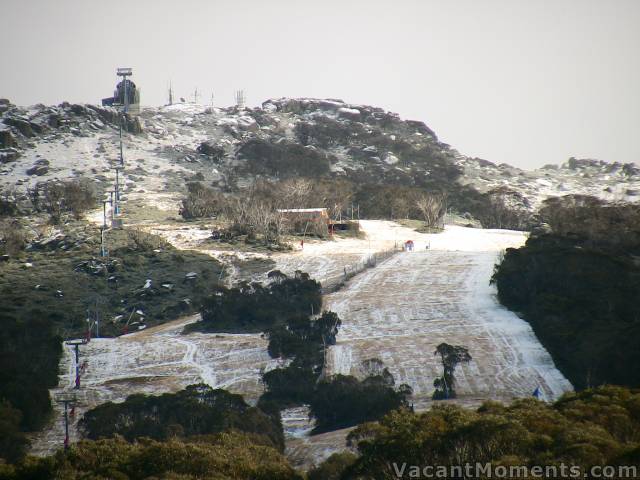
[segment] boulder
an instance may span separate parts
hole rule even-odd
[[[435,132],[428,127],[425,123],[421,121],[411,120],[406,120],[405,123],[410,127],[421,134],[425,134],[431,137],[436,138]]]
[[[17,143],[16,140],[8,128],[0,129],[0,148],[8,148],[16,146]]]
[[[8,116],[3,119],[5,124],[15,127],[21,134],[27,137],[34,137],[35,135],[31,124],[28,120],[21,118],[12,116]]]
[[[88,109],[84,105],[76,104],[72,104],[71,106],[70,104],[70,109],[74,114],[83,116],[87,116],[88,114]]]
[[[47,119],[47,123],[49,127],[53,128],[57,128],[59,127],[61,123],[61,119],[59,114],[55,113],[51,113],[48,117]]]
[[[143,132],[143,127],[140,118],[136,116],[132,116],[127,113],[124,117],[125,121],[124,122],[123,127],[127,132],[135,134],[139,134]],[[117,124],[117,117],[116,119],[116,126]]]
[[[87,105],[87,107],[97,114],[105,123],[117,123],[117,113],[115,109],[111,108],[103,108],[98,106],[92,105]]]
[[[225,150],[221,147],[216,144],[209,141],[205,141],[200,144],[197,148],[197,152],[203,155],[207,156],[211,158],[215,161],[220,161],[225,155]]]
[[[240,129],[250,131],[256,132],[260,129],[257,123],[251,116],[246,115],[238,117],[237,124]]]
[[[49,170],[49,161],[44,159],[38,159],[33,166],[25,172],[29,175],[41,176],[47,174]]]
[[[8,111],[9,110],[13,107],[14,107],[12,103],[7,99],[3,98],[0,98],[0,114],[1,114]]]
[[[360,110],[352,108],[343,107],[338,109],[338,114],[340,118],[343,118],[351,120],[359,120],[361,116],[361,114]]]
[[[35,133],[40,134],[44,133],[48,128],[48,124],[46,120],[42,119],[36,119],[38,120],[33,120],[29,122],[32,129]]]
[[[0,164],[3,164],[16,161],[20,155],[17,149],[13,148],[2,148],[0,151]]]

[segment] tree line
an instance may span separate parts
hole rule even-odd
[[[633,204],[610,204],[591,197],[571,195],[547,200],[540,210],[540,224],[521,249],[508,249],[501,264],[496,267],[493,280],[497,285],[499,299],[505,306],[520,313],[532,326],[537,336],[550,353],[558,367],[577,389],[609,383],[636,387],[640,386],[640,310],[637,300],[640,296],[640,206]]]
[[[425,466],[438,466],[440,478],[465,478],[464,465],[490,464],[494,467],[504,467],[508,473],[510,467],[549,467],[549,473],[544,478],[560,478],[560,465],[580,467],[582,472],[588,472],[591,466],[635,466],[636,470],[615,470],[633,473],[628,478],[636,478],[640,473],[640,391],[608,386],[576,393],[567,393],[552,405],[531,398],[516,400],[509,405],[487,401],[475,411],[452,404],[438,405],[424,413],[416,414],[406,410],[392,412],[377,423],[362,424],[349,434],[348,443],[357,450],[357,455],[345,454],[336,455],[308,473],[309,479],[316,480],[331,478],[346,480],[364,478],[380,479],[399,478],[419,478]],[[484,474],[479,478],[494,478]]]

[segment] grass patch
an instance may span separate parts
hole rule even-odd
[[[218,282],[222,268],[218,262],[207,255],[176,249],[157,236],[140,232],[133,235],[130,230],[113,230],[106,233],[110,256],[106,258],[99,257],[99,230],[92,226],[78,222],[65,226],[64,234],[68,238],[81,233],[85,240],[70,249],[36,250],[27,252],[19,259],[13,259],[0,265],[0,294],[3,300],[0,312],[18,319],[40,314],[57,326],[57,330],[64,338],[77,337],[85,333],[88,309],[96,310],[100,316],[100,332],[102,336],[118,335],[131,312],[140,311],[143,315],[135,314],[136,320],[152,326],[192,312],[203,296],[207,295]]]
[[[146,203],[141,199],[135,200],[127,201],[126,207],[126,220],[128,224],[145,223],[164,223],[174,221],[179,217],[178,210],[180,206],[176,203],[175,210],[164,210],[152,205]]]
[[[432,234],[441,233],[445,229],[438,227],[428,227],[426,223],[422,220],[410,219],[396,219],[395,222],[403,226],[414,230],[419,233],[425,233]]]

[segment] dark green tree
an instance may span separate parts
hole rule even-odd
[[[465,346],[453,346],[446,343],[442,343],[438,345],[434,354],[440,356],[443,368],[443,375],[434,380],[434,386],[436,389],[433,395],[433,399],[448,399],[456,397],[455,386],[455,368],[461,363],[468,363],[472,358]]]

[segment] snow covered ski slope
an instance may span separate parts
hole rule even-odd
[[[521,246],[527,238],[522,232],[477,229],[449,226],[441,234],[421,234],[392,222],[380,221],[361,221],[361,227],[367,234],[367,240],[360,240],[361,251],[381,251],[413,239],[415,251],[399,253],[355,277],[340,290],[325,297],[325,307],[338,313],[343,322],[335,344],[328,353],[329,373],[358,374],[361,361],[373,357],[383,360],[399,384],[406,383],[414,389],[413,404],[418,411],[432,405],[433,379],[442,372],[434,351],[440,342],[467,346],[474,360],[456,369],[458,398],[451,401],[473,407],[488,399],[508,401],[516,397],[529,397],[538,386],[544,399],[551,400],[573,387],[555,367],[550,356],[538,341],[529,325],[497,302],[495,289],[489,282],[500,252],[507,248]],[[344,450],[348,429],[311,436],[306,435],[309,428],[296,412],[286,412],[283,419],[287,436],[287,456],[294,465],[305,467],[320,462],[334,452]],[[314,251],[310,249],[305,255],[323,255],[330,260],[336,258],[324,249],[332,248],[330,242]],[[349,240],[339,251],[350,251],[358,240]]]
[[[487,399],[508,400],[514,397],[529,396],[538,386],[548,401],[571,388],[536,338],[528,324],[498,304],[489,281],[497,256],[504,248],[521,246],[526,237],[520,232],[449,227],[441,234],[421,234],[390,221],[361,221],[366,238],[337,238],[333,241],[309,241],[302,250],[273,256],[276,266],[287,273],[300,269],[323,281],[340,275],[344,268],[376,252],[386,251],[410,239],[416,244],[414,252],[400,252],[357,275],[341,289],[325,297],[325,308],[337,311],[343,322],[336,344],[329,352],[330,373],[357,373],[362,360],[374,357],[382,359],[399,382],[413,386],[415,407],[420,410],[429,406],[434,378],[440,374],[440,366],[433,352],[440,342],[467,346],[474,360],[458,368],[457,402],[474,406]],[[262,392],[261,372],[278,365],[267,353],[267,340],[259,335],[181,333],[186,324],[198,320],[194,316],[114,339],[96,339],[81,348],[81,362],[88,361],[78,393],[79,403],[73,423],[72,440],[78,439],[75,424],[86,410],[106,401],[121,401],[133,393],[157,394],[176,391],[190,384],[201,382],[242,394],[250,401],[255,401]],[[344,449],[345,430],[309,437],[312,424],[305,420],[307,409],[301,408],[284,412],[283,417],[287,440],[287,455],[297,466],[320,462],[334,451]],[[64,438],[61,407],[56,405],[55,425],[34,438],[33,453],[43,454],[61,446]],[[74,366],[71,352],[67,347],[61,366],[60,385],[52,394],[73,389]]]
[[[192,333],[188,335],[181,335],[184,326],[197,320],[199,316],[193,316],[116,338],[104,338],[94,339],[80,349],[80,365],[87,361],[87,365],[82,375],[81,389],[73,390],[75,375],[75,364],[70,347],[66,347],[60,368],[61,372],[59,386],[51,392],[54,398],[60,392],[76,392],[78,400],[78,405],[71,420],[70,434],[72,441],[78,440],[77,423],[86,411],[100,404],[110,401],[120,402],[133,393],[158,394],[177,391],[189,385],[202,382],[216,388],[223,388],[243,395],[249,400],[256,401],[262,390],[260,379],[261,369],[272,368],[276,363],[269,357],[266,347],[267,341],[258,334],[214,334]],[[33,438],[32,454],[47,454],[63,445],[64,431],[61,405],[55,404],[54,423],[52,427]]]
[[[326,307],[338,313],[343,323],[330,357],[330,373],[357,374],[361,361],[373,357],[383,360],[399,383],[408,383],[414,390],[414,403],[417,409],[428,407],[433,389],[433,380],[441,374],[441,367],[434,353],[437,345],[443,342],[467,347],[474,360],[456,370],[458,401],[465,404],[476,404],[486,399],[509,400],[515,397],[528,396],[539,386],[545,399],[552,400],[571,388],[570,384],[555,367],[550,356],[540,344],[529,325],[497,302],[494,288],[489,282],[499,251],[522,244],[526,237],[520,232],[474,229],[450,226],[440,235],[421,234],[399,227],[387,226],[380,231],[371,231],[371,236],[382,240],[390,237],[414,240],[415,251],[401,253],[358,276],[343,289],[327,297]],[[364,227],[369,231],[378,226],[365,222]]]

